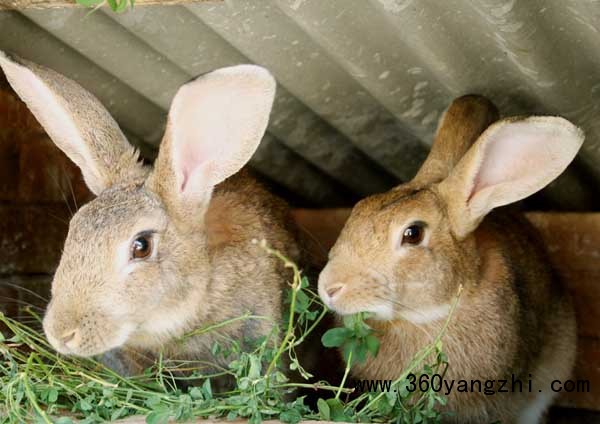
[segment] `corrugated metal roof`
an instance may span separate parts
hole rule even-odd
[[[270,69],[279,81],[278,94],[267,135],[251,163],[256,170],[309,204],[330,206],[353,202],[356,198],[386,189],[413,176],[427,153],[439,116],[454,97],[473,92],[488,95],[505,115],[541,113],[563,115],[584,128],[588,136],[577,162],[532,204],[537,207],[574,210],[599,209],[600,155],[600,49],[600,1],[580,0],[543,1],[529,0],[444,0],[311,0],[267,1],[239,0],[176,6],[147,6],[119,15],[103,8],[93,13],[77,8],[0,12],[0,47],[52,68],[72,78],[97,95],[117,119],[127,134],[150,154],[160,141],[168,107],[177,87],[193,77],[219,67],[253,61]]]

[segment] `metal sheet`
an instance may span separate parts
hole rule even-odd
[[[438,118],[454,96],[475,92],[485,94],[498,104],[504,115],[543,113],[564,115],[586,130],[587,139],[577,160],[564,175],[528,204],[535,208],[597,211],[600,176],[600,55],[599,46],[600,10],[599,1],[485,0],[419,0],[232,0],[173,6],[139,7],[120,16],[103,9],[90,14],[77,8],[0,13],[0,47],[49,66],[79,81],[103,101],[129,135],[153,152],[160,141],[168,106],[178,86],[191,78],[216,68],[239,63],[256,62],[270,69],[280,84],[267,136],[250,164],[259,172],[310,204],[327,205],[349,204],[359,197],[384,190],[412,176],[427,153]]]

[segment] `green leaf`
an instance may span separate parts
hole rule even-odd
[[[369,352],[372,356],[374,358],[376,357],[379,351],[380,345],[380,341],[375,335],[371,334],[367,336],[366,340],[367,348]]]
[[[284,383],[288,381],[288,378],[284,373],[280,372],[276,372],[275,375],[275,381],[278,383]]]
[[[111,9],[114,11],[116,11],[118,6],[117,4],[117,0],[106,0],[106,1]]]
[[[54,403],[57,401],[58,397],[58,390],[55,388],[51,388],[48,390],[48,394],[47,401],[50,403]]]
[[[309,297],[302,291],[298,291],[296,295],[296,303],[295,307],[298,313],[301,313],[307,311],[310,301]]]
[[[363,363],[366,361],[367,357],[368,348],[366,342],[360,341],[356,341],[355,344],[353,356],[355,362]]]
[[[347,339],[351,336],[351,331],[346,328],[332,328],[324,333],[321,339],[323,346],[328,347],[337,347],[342,346]]]
[[[357,320],[359,316],[358,314],[353,314],[349,315],[344,315],[342,319],[343,319],[343,323],[345,328],[352,330],[354,330],[356,326]]]
[[[310,285],[310,283],[307,277],[306,276],[302,276],[301,281],[300,287],[304,289],[308,288]]]
[[[193,387],[189,392],[190,395],[193,399],[200,400],[204,399],[203,393],[201,389],[198,387]]]
[[[91,403],[87,400],[84,398],[85,399],[81,399],[79,403],[80,409],[83,411],[89,411],[93,409],[93,407]]]
[[[260,376],[261,368],[261,363],[260,358],[254,355],[250,355],[250,366],[248,374],[248,377],[252,379],[256,379]]]
[[[73,422],[71,418],[67,417],[61,417],[54,421],[55,424],[73,424]]]
[[[330,412],[330,408],[326,401],[321,398],[319,398],[317,402],[317,405],[319,413],[321,420],[326,421],[330,421],[330,416],[331,418]]]
[[[122,408],[115,411],[111,414],[111,421],[115,421],[123,416],[125,416],[126,415],[125,410],[125,408]]]
[[[220,345],[216,342],[212,344],[211,351],[211,352],[213,356],[217,356],[220,352]]]
[[[261,424],[262,422],[262,418],[260,413],[256,412],[257,413],[252,414],[248,421],[249,424]]]
[[[129,0],[117,0],[119,1],[115,10],[115,12],[120,13],[122,13],[127,8]]]
[[[211,383],[209,378],[207,378],[202,385],[202,389],[204,396],[205,399],[212,399],[213,395],[212,392]]]
[[[291,409],[284,411],[279,415],[279,419],[283,422],[289,423],[292,424],[296,424],[302,420],[302,416],[298,410],[294,409]]]
[[[350,353],[355,351],[356,347],[357,347],[358,341],[355,339],[351,339],[345,343],[344,344],[342,349],[343,357],[345,362],[348,363],[350,357]],[[356,356],[353,352],[353,357],[356,358]],[[355,363],[356,359],[354,359]]]
[[[416,424],[421,423],[423,420],[421,415],[418,410],[417,410],[413,419],[413,423]]]
[[[243,391],[247,390],[250,386],[250,379],[246,377],[243,377],[239,379],[237,384],[239,389]]]
[[[385,398],[389,406],[393,406],[396,402],[397,398],[397,395],[395,387],[388,391],[383,392],[385,393]]]
[[[330,409],[331,420],[338,422],[342,422],[349,421],[349,417],[346,416],[343,405],[339,399],[332,398],[326,401]]]
[[[145,405],[151,409],[155,409],[156,406],[160,405],[161,401],[160,395],[159,397],[157,394],[146,399],[145,404]]]
[[[78,4],[85,7],[92,7],[96,6],[104,1],[105,0],[76,0],[77,4]]]
[[[410,384],[408,380],[406,379],[399,383],[398,390],[398,392],[401,398],[406,398],[411,394],[408,389],[409,384]]]
[[[164,410],[159,410],[153,411],[147,415],[146,419],[146,423],[149,424],[167,424],[170,417],[170,412],[167,410],[162,409]]]

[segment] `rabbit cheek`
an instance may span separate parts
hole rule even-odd
[[[440,276],[444,275],[430,250],[421,248],[412,248],[397,260],[395,270],[396,290],[394,294],[397,307],[397,317],[418,324],[425,323],[442,318],[447,315],[449,309],[444,282]]]

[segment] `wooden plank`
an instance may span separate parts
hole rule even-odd
[[[578,317],[578,330],[579,338],[577,363],[573,380],[589,380],[590,393],[575,393],[563,394],[560,398],[559,405],[589,409],[600,410],[600,353],[600,277],[600,213],[546,213],[537,212],[526,214],[527,218],[537,227],[547,247],[552,264],[573,295]],[[310,249],[324,262],[326,258],[326,253],[334,243],[350,213],[349,209],[308,210],[299,209],[292,212],[295,219],[303,230],[310,235],[313,244]]]
[[[0,205],[0,274],[8,275],[13,273],[30,274],[50,274],[54,272],[60,258],[71,214],[67,206],[58,204],[59,205],[35,205],[31,206],[11,205]]]
[[[578,342],[578,354],[577,363],[572,378],[573,381],[585,381],[589,382],[589,392],[584,392],[562,393],[557,403],[562,406],[592,410],[600,410],[600,340],[596,338],[582,337],[580,336]]]
[[[600,214],[596,213],[529,213],[527,216],[540,232],[545,242],[553,265],[561,277],[567,284],[573,294],[578,314],[579,334],[586,337],[600,338],[600,289]]]
[[[0,0],[0,10],[13,10],[36,9],[58,8],[73,7],[81,7],[76,4],[75,0]],[[197,3],[209,1],[223,1],[221,0],[135,0],[135,6],[156,5],[173,5]]]

